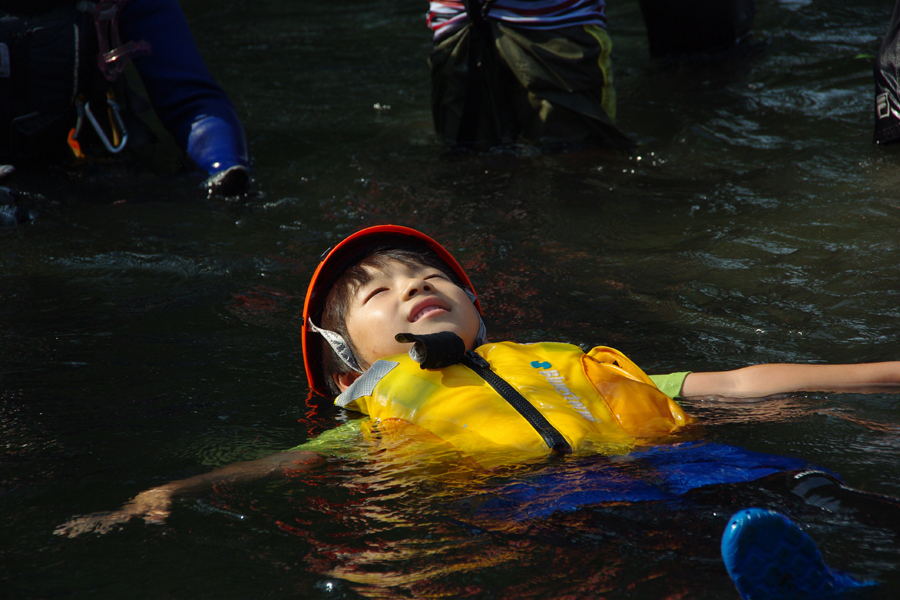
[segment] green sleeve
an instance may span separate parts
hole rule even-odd
[[[358,448],[361,434],[361,427],[362,419],[354,419],[333,429],[324,432],[315,438],[291,449],[298,451],[311,451],[325,455],[346,454]]]
[[[680,372],[671,374],[655,375],[648,376],[658,388],[665,394],[671,398],[675,399],[680,397],[681,392],[684,381],[691,372]]]

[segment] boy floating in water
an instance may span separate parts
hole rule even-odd
[[[721,373],[681,373],[651,379],[617,350],[600,346],[587,352],[568,344],[487,343],[480,305],[472,285],[459,263],[437,242],[415,230],[386,224],[356,232],[326,253],[313,276],[304,306],[303,353],[310,389],[324,396],[337,396],[335,404],[369,415],[360,425],[364,433],[383,441],[400,438],[450,445],[485,468],[560,455],[621,454],[666,443],[693,420],[672,398],[696,396],[757,397],[800,391],[865,392],[900,389],[900,362],[847,365],[760,365]],[[817,584],[833,591],[861,584],[829,570],[806,537],[789,521],[766,511],[742,511],[729,524],[723,544],[726,565],[742,594],[758,597],[762,573],[754,572],[761,541],[770,538],[810,549],[800,571],[772,561],[781,576],[767,597],[779,598],[786,580],[795,592]],[[116,512],[74,518],[56,531],[71,536],[90,531],[104,533],[135,516],[156,524],[168,517],[173,497],[224,481],[237,482],[280,472],[314,468],[320,458],[302,447],[263,459],[240,463],[145,491]],[[831,475],[799,473],[794,493],[802,497],[801,487],[841,486]],[[714,483],[744,481],[768,475],[772,470],[722,479]],[[895,500],[879,497],[879,501],[894,506]]]

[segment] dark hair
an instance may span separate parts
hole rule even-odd
[[[426,266],[438,269],[459,287],[465,288],[464,284],[454,271],[431,250],[418,244],[400,247],[394,246],[375,249],[355,264],[345,270],[335,282],[327,295],[321,321],[320,327],[333,331],[341,335],[359,361],[359,355],[347,331],[346,322],[351,301],[355,293],[373,279],[376,273],[386,269],[390,261],[395,261],[410,267]],[[340,390],[334,380],[334,375],[347,373],[349,369],[327,342],[322,339],[322,354],[323,370],[329,391],[335,395],[339,394]],[[369,367],[361,364],[363,368]]]

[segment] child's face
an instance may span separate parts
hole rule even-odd
[[[408,351],[410,344],[397,343],[393,337],[398,333],[424,334],[451,331],[460,336],[471,351],[475,346],[480,324],[478,311],[465,292],[436,268],[419,265],[412,267],[392,260],[384,270],[375,271],[372,280],[359,288],[351,300],[346,320],[347,331],[361,361],[368,366],[376,360]]]

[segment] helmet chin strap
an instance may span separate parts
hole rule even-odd
[[[335,332],[316,326],[310,317],[309,322],[310,329],[322,335],[326,341],[345,365],[353,371],[359,373],[365,372],[360,366],[349,345],[341,335]],[[486,327],[480,313],[478,313],[479,327],[475,343],[476,347],[485,344],[487,340],[486,333]],[[474,305],[477,296],[467,287],[463,289]]]
[[[478,315],[479,323],[479,329],[476,337],[475,346],[477,347],[487,343],[486,327],[479,311]],[[474,304],[476,302],[477,298],[474,293],[467,287],[462,288],[466,294],[473,303]]]
[[[309,322],[309,328],[320,334],[334,351],[344,364],[357,373],[362,373],[363,369],[359,365],[349,345],[340,334],[332,331],[317,327],[310,317]]]

